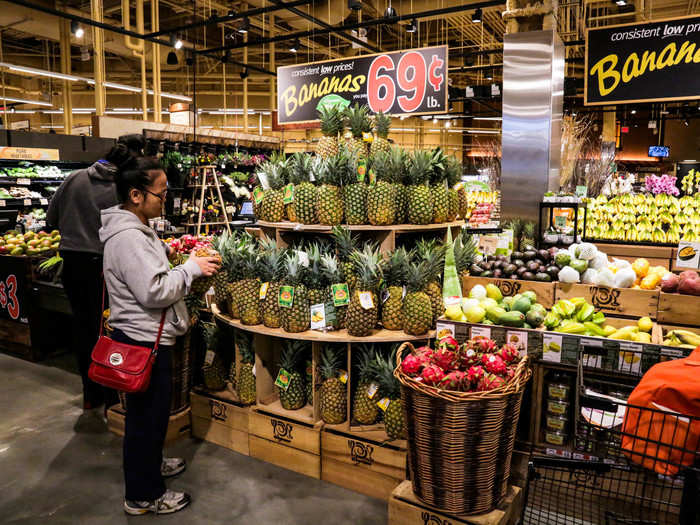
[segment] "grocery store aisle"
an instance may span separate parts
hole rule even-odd
[[[386,503],[249,458],[208,443],[191,440],[183,441],[168,449],[168,455],[186,457],[189,469],[178,478],[169,482],[170,487],[191,492],[194,502],[190,507],[173,516],[150,516],[128,517],[122,512],[123,490],[121,463],[121,439],[106,431],[106,426],[96,418],[81,417],[80,379],[71,369],[71,358],[64,356],[38,364],[31,363],[0,353],[0,514],[3,524],[126,524],[146,522],[157,519],[161,523],[194,524],[306,524],[331,521],[335,524],[385,524],[387,519]]]

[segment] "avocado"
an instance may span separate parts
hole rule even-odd
[[[579,259],[572,259],[569,265],[580,274],[584,273],[588,267],[588,261]]]
[[[525,320],[525,316],[523,313],[516,311],[512,311],[504,313],[500,316],[497,323],[504,326],[517,327],[523,327]]]
[[[511,254],[511,259],[512,261],[516,261],[518,259],[523,259],[523,253],[519,251],[513,251]]]
[[[504,274],[509,275],[513,274],[516,272],[517,268],[514,264],[511,263],[504,265],[503,270]]]
[[[523,296],[512,303],[511,307],[511,311],[516,311],[525,314],[530,310],[532,303],[529,298],[523,295]]]
[[[551,282],[552,278],[551,277],[548,273],[543,272],[539,272],[535,274],[535,280],[541,282]]]
[[[525,280],[530,280],[530,281],[534,280],[534,273],[533,273],[529,271],[525,271],[521,276],[522,279]]]
[[[544,317],[543,313],[535,309],[531,309],[526,315],[525,319],[527,323],[534,327],[538,327],[544,323]]]

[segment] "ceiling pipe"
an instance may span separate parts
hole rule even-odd
[[[223,46],[196,51],[199,54],[207,54],[224,51],[228,49],[238,49],[254,45],[263,45],[268,43],[285,41],[310,36],[319,36],[331,33],[337,33],[342,31],[374,26],[384,24],[395,24],[402,21],[429,17],[448,14],[481,8],[491,7],[504,4],[504,0],[488,0],[471,4],[450,7],[392,17],[386,17],[365,21],[337,26],[329,26],[328,28],[290,33],[273,37],[259,39],[237,44],[231,44]]]

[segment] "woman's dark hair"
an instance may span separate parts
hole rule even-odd
[[[133,158],[143,156],[144,138],[142,134],[129,134],[120,136],[117,140],[117,142],[105,156],[105,160],[113,164],[119,169]]]
[[[119,199],[122,203],[127,202],[129,198],[129,193],[131,189],[135,189],[143,191],[147,189],[152,183],[153,179],[149,172],[155,170],[162,170],[162,166],[156,157],[132,157],[129,161],[120,167],[115,177],[116,186]]]

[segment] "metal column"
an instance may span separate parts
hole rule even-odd
[[[62,18],[59,22],[60,43],[61,65],[61,72],[65,74],[71,74],[71,44],[70,21]],[[64,132],[66,134],[71,134],[73,126],[72,111],[72,88],[71,81],[63,80],[62,87]]]

